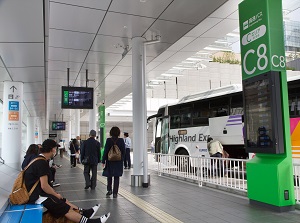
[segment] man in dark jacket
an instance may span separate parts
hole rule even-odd
[[[96,140],[95,139],[96,135],[96,131],[95,130],[91,130],[89,136],[90,134],[90,138],[85,141],[82,146],[80,157],[81,155],[81,160],[87,159],[89,163],[84,164],[84,169],[85,185],[86,185],[84,189],[86,189],[90,188],[93,190],[95,189],[97,180],[97,166],[100,161],[100,143]],[[92,171],[92,177],[90,177],[90,171]]]

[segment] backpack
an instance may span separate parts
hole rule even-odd
[[[116,146],[116,141],[113,141],[114,143],[112,147],[110,149],[108,153],[108,160],[111,161],[121,161],[122,159],[121,152],[118,146],[117,144]]]
[[[36,187],[39,182],[39,180],[35,183],[29,192],[27,190],[25,183],[24,174],[25,172],[33,162],[34,162],[41,159],[46,159],[42,157],[40,157],[33,159],[25,168],[25,169],[20,172],[17,177],[13,185],[12,192],[9,196],[9,197],[11,204],[16,205],[24,204],[28,202],[30,196]]]

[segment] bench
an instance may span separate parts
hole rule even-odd
[[[38,223],[42,223],[43,206],[41,205],[32,204],[20,205],[12,205],[8,204],[6,208],[0,217],[0,223],[33,223],[31,222]]]

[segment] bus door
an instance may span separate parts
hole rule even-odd
[[[157,119],[156,127],[155,146],[155,153],[157,153],[168,154],[169,150],[169,116],[165,116]]]

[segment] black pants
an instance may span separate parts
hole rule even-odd
[[[97,175],[97,165],[84,165],[84,174],[85,182],[86,186],[90,186],[92,190],[93,189],[96,187]],[[92,176],[90,176],[90,171],[92,171]]]
[[[75,154],[71,154],[70,157],[71,166],[76,167],[76,159]]]
[[[107,177],[107,191],[112,191],[114,195],[115,194],[118,194],[119,185],[120,177],[118,176],[114,176],[114,180],[113,189],[112,188],[112,177]]]
[[[52,181],[55,182],[55,177],[56,169],[52,167],[48,168],[50,169],[49,179],[51,183]]]
[[[125,168],[129,167],[127,168],[131,168],[131,163],[130,152],[130,148],[126,148],[125,151],[124,166]]]

